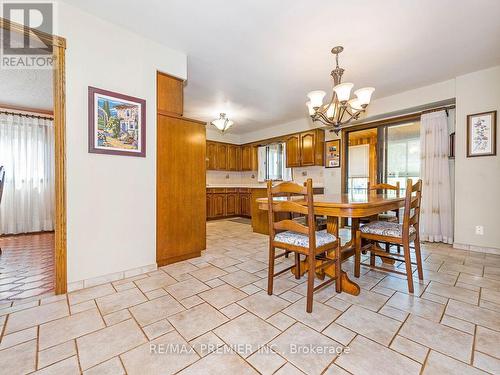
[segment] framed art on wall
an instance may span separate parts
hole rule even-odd
[[[467,157],[488,156],[496,155],[496,118],[497,110],[469,115],[467,117]]]
[[[328,168],[340,168],[340,139],[335,139],[337,140],[333,140],[327,141],[325,143],[325,150],[326,154],[325,159],[325,167]]]
[[[89,152],[93,153],[145,157],[146,153],[146,115],[145,100],[93,87],[88,87],[88,125],[89,129],[88,142]]]

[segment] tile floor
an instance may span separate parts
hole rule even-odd
[[[15,236],[0,237],[0,246],[2,250],[0,257],[0,304],[4,300],[16,300],[45,294],[54,290],[54,233],[41,233]]]
[[[403,278],[364,268],[359,280],[362,290],[361,295],[336,294],[333,286],[316,293],[313,314],[305,313],[305,278],[298,281],[288,274],[282,275],[275,283],[275,296],[268,296],[265,291],[266,280],[267,237],[252,233],[249,225],[231,221],[208,222],[208,247],[202,257],[164,267],[154,272],[58,296],[47,296],[0,304],[0,323],[3,327],[0,345],[0,372],[8,374],[79,374],[231,374],[444,374],[500,374],[500,256],[455,250],[446,245],[425,245],[423,251],[426,277],[412,296],[406,292],[406,282]],[[342,267],[352,275],[352,263],[348,260]],[[289,261],[284,259],[281,268]]]

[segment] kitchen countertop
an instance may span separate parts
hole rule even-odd
[[[208,184],[207,183],[206,188],[242,188],[261,189],[265,189],[267,188],[266,184]],[[315,185],[317,184],[313,185],[313,188],[322,188],[325,186],[318,184],[319,185]]]

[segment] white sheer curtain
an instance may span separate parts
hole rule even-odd
[[[0,234],[9,233],[24,233],[54,230],[55,197],[54,190],[54,140],[53,121],[48,119],[0,113],[0,165],[4,166],[6,174],[3,197],[0,206]]]
[[[453,243],[453,236],[450,176],[448,158],[448,136],[447,117],[444,111],[440,111],[421,115],[421,130],[420,134],[421,154],[421,174],[423,182],[421,210],[420,225],[420,237],[423,241],[436,242]]]

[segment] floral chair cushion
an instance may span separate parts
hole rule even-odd
[[[287,231],[276,234],[274,238],[275,241],[302,247],[307,248],[309,247],[309,240],[308,236],[303,234],[291,231]],[[326,232],[327,231],[316,231],[316,246],[320,247],[325,245],[337,241],[336,236]]]
[[[378,235],[393,237],[402,237],[402,229],[403,225],[398,223],[393,222],[379,221],[373,221],[361,226],[360,230],[362,233]],[[416,229],[411,225],[409,231],[411,235],[416,233]]]

